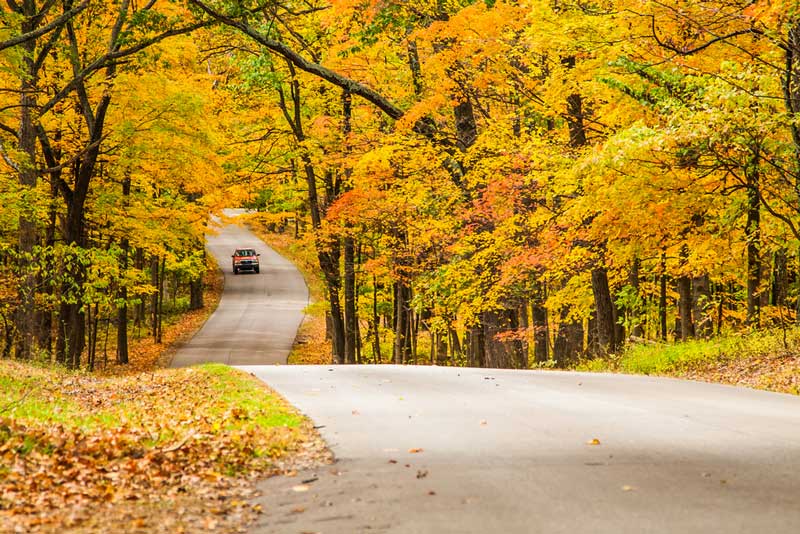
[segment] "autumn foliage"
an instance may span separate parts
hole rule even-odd
[[[328,327],[334,361],[460,364],[523,368],[535,365],[573,365],[577,360],[612,353],[630,341],[679,340],[791,323],[796,320],[799,150],[796,117],[800,103],[797,5],[771,2],[512,2],[508,1],[376,2],[365,0],[312,4],[302,13],[277,5],[265,7],[196,1],[189,4],[219,26],[203,35],[227,53],[212,60],[244,113],[240,131],[254,146],[239,162],[251,171],[251,206],[281,218],[265,228],[310,235],[326,290]]]
[[[798,13],[794,2],[521,2],[496,0],[303,2],[301,7],[275,2],[188,0],[142,6],[129,2],[50,5],[37,17],[28,3],[4,13],[3,135],[3,309],[6,354],[29,359],[40,352],[73,367],[92,362],[99,324],[147,324],[156,340],[167,286],[187,288],[197,280],[209,211],[229,203],[259,208],[263,226],[297,235],[313,248],[324,290],[334,361],[423,362],[524,368],[533,365],[572,365],[576,360],[615,352],[629,340],[680,340],[795,321],[797,268],[800,79]]]

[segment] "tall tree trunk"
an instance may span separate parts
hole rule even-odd
[[[628,283],[633,288],[635,297],[640,299],[640,272],[641,262],[637,256],[633,261],[629,272]],[[638,337],[644,336],[644,331],[640,316],[640,311],[634,307],[633,309],[626,310],[629,315],[630,322],[633,326],[631,330],[631,335]]]
[[[684,274],[677,279],[677,289],[679,297],[678,308],[680,323],[680,335],[682,340],[686,340],[695,336],[692,312],[692,298],[691,279],[688,275]],[[685,243],[681,248],[680,257],[681,267],[684,268],[688,260],[689,252],[688,247]]]
[[[380,339],[380,319],[378,305],[378,289],[377,276],[373,273],[373,305],[372,310],[373,314],[372,319],[373,349],[374,363],[381,363],[382,359]]]
[[[160,290],[161,287],[159,278],[160,268],[160,258],[154,254],[150,260],[150,272],[151,278],[150,283],[153,288],[153,292],[151,296],[150,318],[151,328],[151,332],[154,342],[157,342],[158,330],[158,317]]]
[[[121,254],[119,262],[119,271],[120,287],[117,294],[118,305],[117,314],[117,339],[116,360],[118,364],[125,365],[129,364],[128,329],[128,289],[125,280],[125,275],[128,268],[130,244],[127,234],[120,240]],[[125,173],[122,185],[123,206],[127,206],[128,199],[130,195],[131,187],[131,179],[129,174]]]
[[[666,260],[666,252],[662,251],[660,266],[659,287],[659,296],[658,309],[660,332],[660,337],[664,342],[667,338],[668,331],[667,320],[667,283]]]
[[[785,107],[790,119],[788,123],[793,143],[795,161],[794,165],[796,210],[800,213],[800,125],[797,120],[800,115],[800,18],[794,13],[794,18],[787,26],[786,46],[783,48],[785,56],[785,69],[783,73],[782,80]],[[798,307],[800,310],[800,299],[798,299]],[[798,313],[798,322],[800,322],[800,313]]]
[[[25,201],[19,217],[18,240],[18,268],[21,281],[19,288],[19,305],[17,309],[15,323],[19,333],[15,356],[20,359],[30,359],[35,348],[36,320],[35,295],[36,289],[36,276],[34,248],[37,242],[36,219],[34,206]],[[21,191],[25,192],[27,198],[34,198],[33,193],[37,184],[38,175],[36,169],[36,133],[33,115],[36,105],[37,83],[38,74],[34,57],[36,46],[35,39],[22,44],[23,56],[23,70],[20,91],[20,124],[18,132],[18,145],[20,152],[25,159],[18,163],[18,174]],[[27,19],[22,23],[22,34],[34,30],[37,24],[36,9],[34,1],[24,1],[21,15]]]
[[[141,293],[137,295],[138,300],[135,308],[134,325],[137,330],[137,332],[140,331],[146,320],[146,295]],[[144,250],[140,248],[135,249],[134,262],[134,268],[138,271],[142,272],[145,268],[145,259]]]
[[[331,244],[318,237],[315,243],[319,265],[323,273],[329,298],[332,333],[332,350],[335,363],[344,363],[345,344],[344,319],[340,301],[341,279],[339,260],[340,260],[338,244]],[[306,139],[302,121],[301,88],[293,64],[287,63],[292,77],[290,84],[290,95],[291,101],[287,101],[286,95],[282,87],[278,88],[279,105],[286,120],[291,129],[298,144],[304,143]],[[323,212],[318,191],[316,174],[310,154],[304,150],[301,155],[306,181],[308,206],[311,217],[313,229],[319,234],[322,224]],[[332,191],[328,194],[333,195]]]
[[[343,238],[344,258],[344,298],[345,302],[344,315],[344,357],[345,363],[352,364],[356,363],[356,357],[358,345],[358,322],[355,265],[355,242],[353,237],[349,235]],[[342,130],[345,146],[344,153],[348,154],[347,148],[352,127],[352,97],[349,91],[344,90],[342,97],[342,105],[343,113]],[[349,188],[350,169],[345,169],[345,183],[342,188]]]
[[[758,167],[760,156],[755,148],[753,159],[745,170],[747,185],[747,217],[745,229],[745,236],[747,244],[747,324],[753,327],[759,327],[761,302],[760,298],[761,270],[761,249],[760,212],[760,172]]]
[[[700,275],[692,280],[692,313],[694,321],[694,331],[696,336],[704,338],[710,337],[713,332],[713,308],[711,304],[710,280],[708,274]]]
[[[568,318],[568,310],[562,310],[558,329],[554,343],[553,352],[554,360],[559,367],[565,367],[576,361],[579,354],[583,353],[583,347],[584,329],[582,324]]]
[[[345,363],[351,364],[356,363],[357,333],[357,315],[356,294],[355,287],[356,283],[355,276],[355,247],[353,237],[344,237],[344,269],[345,273],[344,280],[344,288],[345,308],[344,312],[345,328]]]
[[[483,328],[483,338],[485,346],[485,358],[483,365],[490,368],[501,368],[516,369],[527,368],[527,357],[523,353],[522,343],[519,339],[505,340],[498,339],[498,335],[513,333],[520,327],[516,311],[507,306],[502,309],[484,312],[481,316],[481,320]]]
[[[484,329],[482,325],[478,324],[469,328],[468,333],[468,340],[467,355],[468,365],[472,367],[485,367],[486,361],[486,342],[484,334]]]
[[[201,274],[189,281],[190,299],[189,310],[201,310],[204,306],[204,300],[203,295],[204,289],[203,278]]]
[[[549,329],[547,311],[545,304],[544,287],[540,284],[536,292],[532,305],[532,320],[534,331],[534,361],[538,363],[542,363],[549,360]]]
[[[599,267],[592,270],[591,274],[592,288],[595,306],[596,330],[596,337],[597,345],[601,354],[606,354],[615,350],[617,346],[614,316],[615,315],[614,306],[611,297],[607,273],[605,267]]]
[[[408,337],[410,328],[409,322],[408,299],[408,289],[404,283],[397,281],[394,285],[394,330],[395,335],[393,356],[395,364],[405,364],[410,356],[409,347],[409,341]]]
[[[787,297],[789,284],[788,265],[787,250],[783,248],[776,251],[774,255],[773,281],[772,300],[772,304],[776,306],[785,306]]]

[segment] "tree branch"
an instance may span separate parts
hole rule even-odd
[[[4,41],[0,42],[0,51],[16,46],[39,37],[48,33],[53,30],[62,26],[68,21],[88,7],[89,1],[85,1],[64,13],[48,24],[30,32],[25,33]]]
[[[237,29],[271,51],[283,57],[301,70],[312,74],[365,99],[375,105],[390,117],[397,120],[403,117],[405,112],[376,91],[358,82],[318,64],[308,60],[283,43],[273,40],[262,34],[249,25],[218,12],[199,0],[189,0],[190,4],[194,5],[214,19],[226,25]]]
[[[52,109],[56,104],[62,100],[81,83],[90,76],[96,72],[108,66],[110,61],[133,55],[167,38],[188,33],[207,26],[211,23],[203,21],[199,22],[180,28],[172,29],[150,38],[128,48],[122,49],[107,53],[99,57],[74,76],[72,80],[59,91],[45,104],[39,109],[40,115],[43,115]]]

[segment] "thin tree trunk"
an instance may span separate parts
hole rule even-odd
[[[19,305],[17,309],[15,323],[19,333],[16,354],[18,359],[30,359],[35,349],[36,319],[35,295],[36,289],[36,275],[34,250],[37,240],[35,206],[25,203],[19,217],[18,238],[18,268],[21,279],[19,290]],[[18,147],[25,160],[18,162],[18,176],[21,190],[32,193],[38,182],[36,148],[36,133],[33,115],[36,103],[38,73],[35,64],[35,56],[36,40],[31,40],[21,45],[23,68],[20,91],[20,124],[18,132]],[[37,22],[35,2],[22,2],[23,16],[27,18],[22,24],[22,32],[26,33],[35,29]]]
[[[747,324],[755,328],[759,327],[761,302],[760,298],[761,270],[760,194],[759,186],[760,172],[758,168],[759,160],[758,150],[756,150],[752,160],[745,170],[747,185],[747,219],[745,229],[745,237],[747,244]]]
[[[637,256],[633,261],[629,273],[629,284],[634,290],[636,298],[640,298],[640,272],[641,262]],[[633,309],[626,310],[630,317],[630,322],[633,326],[631,333],[633,336],[640,337],[644,336],[644,330],[641,321],[639,310],[634,308]]]
[[[710,337],[713,332],[713,316],[709,312],[711,305],[710,281],[708,275],[706,274],[696,277],[692,281],[692,311],[694,322],[694,327],[695,335],[699,337],[706,338]]]
[[[695,336],[694,325],[692,314],[692,301],[691,278],[683,273],[677,280],[677,288],[679,297],[678,308],[680,323],[680,337],[684,341]],[[681,249],[680,255],[681,267],[685,267],[689,255],[688,246],[684,244]]]
[[[373,313],[372,325],[373,333],[373,352],[375,363],[381,363],[382,361],[380,338],[380,319],[378,307],[378,291],[377,276],[373,274],[373,305],[372,309]]]
[[[345,303],[344,316],[345,326],[344,330],[345,336],[345,363],[352,364],[356,362],[357,330],[357,316],[356,295],[355,288],[356,284],[355,269],[355,245],[352,237],[344,237],[344,295]]]
[[[534,331],[534,361],[538,363],[543,363],[549,361],[549,328],[547,310],[544,304],[545,300],[544,288],[540,285],[533,301],[532,308],[532,319]]]
[[[660,265],[659,288],[659,299],[658,308],[660,331],[660,338],[665,341],[667,338],[668,329],[667,324],[667,284],[666,261],[666,252],[662,252]]]
[[[128,237],[126,236],[121,239],[121,254],[119,262],[119,271],[120,287],[117,294],[118,305],[117,316],[117,339],[116,360],[119,365],[127,365],[129,361],[128,332],[128,290],[127,285],[124,279],[128,268],[130,243]],[[126,206],[131,189],[131,180],[129,174],[126,172],[122,185],[123,205]]]

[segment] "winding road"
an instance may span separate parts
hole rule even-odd
[[[263,379],[313,420],[339,460],[334,465],[288,477],[277,477],[261,483],[263,514],[251,531],[256,534],[447,533],[503,534],[568,533],[800,533],[800,398],[746,389],[659,378],[575,373],[421,367],[279,366],[263,364],[284,363],[306,294],[298,274],[282,260],[261,274],[233,278],[227,271],[223,303],[198,336],[175,358],[182,364],[209,358],[235,364]],[[274,265],[267,248],[240,227],[226,227],[210,248],[225,266],[235,245],[255,246]]]
[[[218,307],[200,331],[174,355],[171,364],[174,368],[206,362],[219,362],[231,365],[252,365],[285,364],[309,299],[306,283],[293,264],[271,249],[245,227],[237,224],[226,224],[219,229],[218,234],[207,236],[207,249],[217,260],[224,273],[224,292]],[[260,255],[260,274],[251,273],[233,274],[230,258],[236,248],[254,248]],[[244,210],[226,210],[226,215],[234,218]]]

